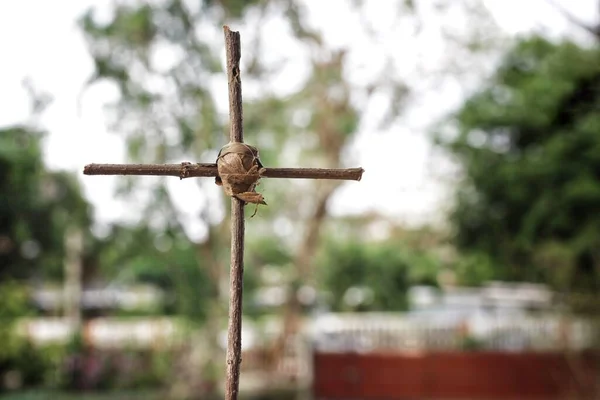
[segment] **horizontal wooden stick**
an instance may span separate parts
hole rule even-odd
[[[140,175],[163,176],[174,176],[182,179],[192,177],[214,177],[218,176],[217,167],[215,163],[184,163],[178,164],[89,164],[84,167],[84,175]],[[271,178],[316,179],[351,180],[360,181],[364,170],[360,168],[334,169],[310,168],[264,168],[261,174],[262,177]]]
[[[261,177],[274,178],[310,179],[321,179],[344,180],[351,180],[360,181],[364,170],[361,168],[333,169],[309,168],[265,168],[261,174]]]
[[[178,164],[89,164],[84,167],[84,175],[141,175],[164,176],[173,176],[182,178],[195,177],[218,177],[216,164],[194,164],[185,162]]]

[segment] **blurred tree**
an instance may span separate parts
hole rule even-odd
[[[38,349],[25,338],[17,333],[16,329],[19,318],[32,314],[28,289],[26,285],[15,280],[0,280],[0,326],[0,375],[0,393],[31,385],[39,385],[43,383],[45,373],[54,366],[50,361],[48,355]]]
[[[76,177],[63,172],[51,172],[46,170],[43,164],[40,145],[43,134],[33,128],[22,126],[12,126],[0,130],[0,207],[0,279],[14,278],[18,279],[39,278],[58,278],[62,276],[65,232],[71,225],[89,229],[91,221],[91,208],[82,195]]]
[[[319,262],[327,267],[319,269],[320,282],[325,290],[329,291],[331,295],[330,303],[335,311],[398,311],[407,309],[407,290],[409,286],[422,284],[437,286],[437,278],[441,262],[437,256],[401,246],[395,241],[376,242],[368,243],[352,241],[344,242],[330,242],[320,253]]]
[[[127,285],[142,282],[152,284],[164,290],[167,296],[164,310],[157,310],[171,314],[175,313],[189,318],[191,322],[200,323],[206,320],[213,288],[205,269],[198,267],[194,248],[186,241],[181,239],[181,233],[173,229],[158,233],[142,223],[132,226],[114,225],[102,240],[98,238],[94,252],[99,255],[98,261],[104,277],[110,279],[112,285]]]
[[[569,42],[554,43],[542,38],[534,37],[522,40],[507,55],[488,85],[469,99],[455,116],[454,122],[459,134],[441,130],[439,136],[441,144],[452,153],[463,169],[465,178],[457,193],[455,206],[451,219],[456,234],[455,242],[460,249],[490,256],[495,266],[494,277],[512,280],[527,280],[548,282],[560,290],[600,292],[600,52],[597,47],[583,48]]]
[[[226,112],[219,104],[227,92],[222,66],[223,41],[221,27],[224,23],[241,25],[244,40],[242,62],[245,102],[244,117],[246,140],[259,146],[264,165],[284,164],[290,166],[305,164],[326,167],[345,166],[352,162],[348,150],[369,107],[377,107],[375,126],[386,127],[395,122],[406,105],[408,86],[397,74],[401,61],[393,60],[392,54],[379,53],[374,73],[352,80],[348,68],[350,48],[331,45],[309,17],[308,6],[302,1],[199,1],[165,0],[151,3],[117,3],[107,21],[100,22],[91,9],[80,20],[96,69],[89,82],[109,82],[117,87],[121,96],[113,108],[113,128],[126,138],[131,160],[141,162],[214,161],[218,150],[226,141]],[[314,284],[314,257],[318,248],[322,223],[328,214],[328,203],[339,186],[338,182],[294,182],[284,185],[266,180],[264,186],[269,205],[252,224],[258,235],[272,236],[288,245],[296,272],[284,318],[284,334],[275,347],[281,350],[288,334],[295,331],[299,307],[295,291],[304,283]],[[221,211],[226,208],[212,181],[198,179],[200,211],[197,222],[204,226],[206,235],[200,238],[185,235],[195,249],[197,265],[207,269],[215,294],[208,329],[214,329],[224,312],[222,300],[228,239],[228,217]],[[190,219],[176,207],[163,179],[144,180],[152,192],[149,202],[141,205],[141,217],[149,221],[156,230],[173,229],[184,234],[189,231]],[[394,18],[405,20],[419,32],[423,2],[396,1]],[[371,24],[363,15],[364,2],[358,1],[347,5],[358,17],[366,37],[375,45],[379,39]],[[269,22],[284,23],[289,37],[269,37]],[[135,191],[142,179],[124,179],[123,193]],[[301,78],[282,86],[282,76]],[[249,248],[254,250],[253,239],[249,238]],[[492,31],[488,25],[482,38]],[[279,51],[281,43],[290,44]],[[446,11],[439,6],[439,15]]]
[[[114,108],[114,129],[125,134],[131,160],[147,162],[179,161],[186,159],[214,161],[217,151],[225,142],[225,116],[219,114],[216,99],[226,93],[220,55],[223,51],[221,26],[225,21],[249,24],[244,33],[244,47],[254,51],[244,52],[244,84],[250,86],[257,84],[267,87],[266,67],[274,74],[278,68],[261,61],[263,37],[259,28],[266,17],[284,17],[299,42],[304,42],[310,54],[310,74],[299,90],[289,95],[268,91],[255,101],[246,99],[245,128],[257,136],[246,140],[258,144],[265,165],[276,163],[281,158],[299,160],[300,156],[311,158],[311,165],[335,167],[341,165],[341,154],[355,132],[360,117],[350,98],[350,87],[343,74],[345,51],[327,48],[317,32],[306,26],[304,8],[296,2],[201,2],[189,4],[179,0],[167,0],[154,5],[116,5],[108,22],[98,22],[91,9],[80,21],[96,66],[90,82],[107,81],[118,86],[121,96]],[[281,210],[276,205],[290,201],[287,214],[297,225],[309,220],[294,259],[302,280],[310,276],[310,264],[318,243],[320,225],[327,213],[326,204],[339,183],[324,182],[311,187],[294,184],[269,191],[270,206],[263,215],[270,216]],[[197,264],[207,269],[216,295],[210,309],[214,315],[209,330],[219,326],[218,316],[225,315],[219,294],[225,277],[224,256],[227,252],[228,219],[216,217],[224,207],[221,196],[215,201],[215,185],[207,180],[196,180],[201,191],[202,203],[199,220],[206,228],[207,235],[200,239],[186,238],[194,244]],[[175,206],[163,180],[157,178],[151,182],[152,200],[143,206],[142,216],[158,229],[172,229],[185,234],[189,222]],[[400,100],[406,92],[404,86],[395,84],[389,73],[382,73],[382,78],[362,91],[369,96],[380,86],[391,92],[393,101],[388,113],[393,115],[402,104]],[[124,179],[127,184],[122,193],[133,191],[140,180]],[[280,221],[272,220],[265,223],[268,234]],[[292,209],[304,202],[304,212],[300,215]],[[214,82],[224,82],[217,93]]]

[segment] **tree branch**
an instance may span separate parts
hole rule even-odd
[[[218,175],[216,163],[183,163],[179,164],[89,164],[84,167],[84,175],[137,175],[170,176],[178,177],[181,179],[193,177],[217,177]],[[315,179],[351,180],[360,181],[364,170],[360,168],[334,169],[308,168],[264,168],[261,172],[261,178]]]
[[[364,170],[360,168],[335,169],[323,168],[265,168],[261,173],[261,177],[272,178],[310,179],[348,180],[360,181]]]
[[[239,64],[241,56],[240,33],[229,30],[229,27],[225,26],[224,27],[227,63],[227,70],[229,94],[230,135],[231,142],[243,142],[243,117],[242,98],[241,77]]]
[[[231,197],[231,250],[229,315],[225,400],[234,400],[238,399],[240,370],[242,360],[241,347],[243,284],[244,254],[244,233],[245,229],[244,210],[244,202],[236,197]],[[240,68],[239,63],[241,55],[240,34],[232,31],[224,25],[224,32],[226,48],[228,84],[229,92],[230,138],[230,142],[243,142],[243,117]]]
[[[549,3],[571,23],[583,29],[594,36],[596,40],[600,40],[600,25],[592,26],[586,24],[582,21],[569,12],[557,2],[554,0],[548,0]]]
[[[140,175],[163,176],[174,176],[182,179],[192,177],[214,177],[218,176],[216,164],[212,163],[206,164],[195,164],[184,162],[180,164],[97,164],[93,163],[85,166],[83,171],[84,175]]]

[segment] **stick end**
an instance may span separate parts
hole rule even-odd
[[[223,25],[223,29],[226,36],[228,34],[239,35],[239,32],[237,31],[232,31],[228,25]]]
[[[363,168],[359,168],[359,170],[358,175],[356,180],[361,182],[362,176],[365,171]]]

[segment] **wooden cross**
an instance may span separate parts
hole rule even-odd
[[[240,37],[239,32],[235,32],[224,26],[226,49],[229,96],[230,130],[230,143],[221,150],[217,163],[206,164],[184,162],[180,164],[91,164],[84,166],[84,175],[142,175],[175,176],[181,179],[192,177],[215,177],[217,184],[223,184],[225,191],[231,198],[231,246],[230,291],[227,356],[226,361],[226,400],[236,400],[238,395],[241,354],[242,305],[244,240],[245,223],[244,216],[244,205],[249,202],[264,204],[262,196],[254,192],[254,187],[259,178],[286,178],[352,180],[359,181],[364,171],[362,168],[336,169],[304,168],[264,168],[260,162],[256,148],[243,143],[243,124],[241,81],[239,63],[241,55]],[[243,151],[232,152],[239,157],[238,163],[243,170],[236,174],[232,174],[221,163],[224,157],[223,150],[232,145]],[[252,169],[245,161],[258,167]],[[236,185],[241,186],[242,190],[235,191]]]

